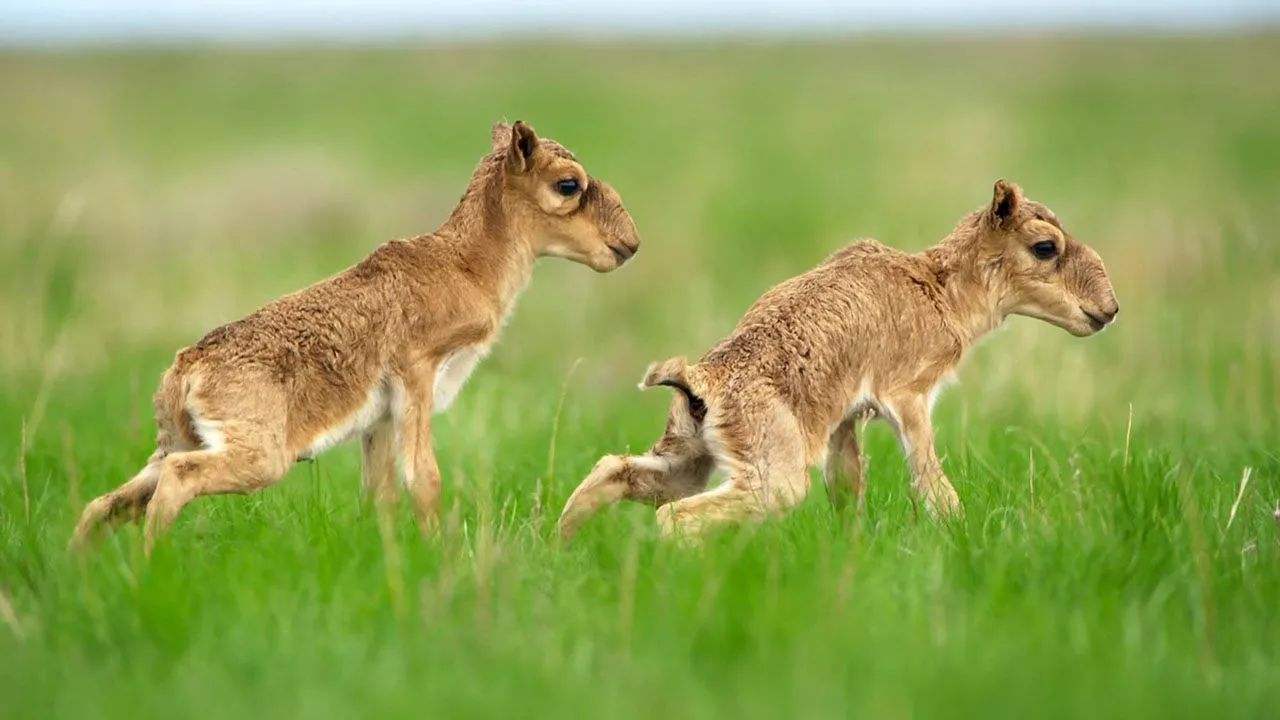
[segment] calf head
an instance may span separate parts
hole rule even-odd
[[[517,120],[513,125],[499,124],[493,128],[493,151],[502,156],[503,198],[509,222],[531,245],[536,255],[562,257],[588,266],[599,272],[608,272],[619,267],[638,251],[639,239],[635,224],[616,191],[605,182],[589,175],[573,154],[556,141],[538,137],[531,126]]]
[[[990,207],[982,211],[979,223],[982,245],[993,273],[992,281],[998,291],[1000,309],[1003,314],[1018,314],[1037,318],[1058,326],[1077,336],[1087,336],[1099,331],[1114,320],[1119,308],[1109,276],[1098,253],[1066,232],[1053,212],[1041,203],[1026,199],[1016,184],[1001,180],[996,182]]]

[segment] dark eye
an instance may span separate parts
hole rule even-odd
[[[1057,246],[1052,240],[1045,240],[1037,242],[1030,247],[1033,254],[1037,259],[1044,260],[1051,259],[1057,255]]]
[[[580,188],[578,181],[572,178],[557,181],[554,185],[556,190],[561,196],[570,197],[579,192]]]

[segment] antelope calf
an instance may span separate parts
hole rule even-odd
[[[619,267],[638,250],[638,232],[615,190],[589,175],[571,152],[552,140],[539,139],[530,125],[494,126],[491,152],[481,160],[458,206],[436,233],[383,244],[361,262],[334,277],[270,303],[245,318],[219,328],[177,354],[155,397],[158,446],[140,473],[119,488],[92,501],[83,512],[71,544],[80,545],[104,522],[144,516],[147,552],[187,503],[202,495],[253,492],[275,483],[295,461],[310,458],[349,438],[360,436],[363,444],[363,478],[366,489],[384,504],[395,499],[394,467],[398,458],[420,523],[427,527],[437,510],[440,478],[430,438],[432,413],[446,410],[477,363],[489,352],[539,256],[561,256],[606,273]]]
[[[624,499],[655,504],[662,533],[691,536],[719,523],[761,518],[794,506],[808,493],[808,467],[825,460],[825,482],[835,503],[861,498],[864,486],[857,437],[858,424],[871,416],[886,419],[896,431],[912,472],[914,492],[935,516],[960,512],[961,505],[936,456],[930,414],[940,389],[948,382],[967,348],[1013,313],[1037,317],[1080,337],[1096,333],[1113,320],[1119,307],[1099,254],[1065,232],[1057,217],[1040,203],[1025,199],[1017,185],[999,180],[990,206],[968,215],[939,244],[919,254],[908,254],[868,240],[841,249],[816,268],[768,290],[747,312],[733,333],[692,365],[677,357],[651,366],[640,386],[665,385],[676,389],[665,433],[645,456],[605,456],[569,498],[558,525],[565,539],[602,506]],[[717,467],[729,476],[722,485],[707,491],[708,477]]]

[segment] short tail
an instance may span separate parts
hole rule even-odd
[[[696,423],[701,424],[705,418],[707,410],[705,401],[693,389],[687,375],[688,365],[685,357],[675,357],[664,361],[651,363],[639,385],[641,390],[656,386],[667,386],[675,389],[684,395],[688,403],[690,414]]]

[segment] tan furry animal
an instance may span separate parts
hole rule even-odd
[[[459,205],[436,233],[383,244],[360,263],[330,279],[274,301],[245,318],[218,328],[178,354],[155,396],[158,448],[135,478],[88,504],[73,535],[73,545],[82,544],[101,523],[144,515],[147,551],[187,503],[201,495],[253,492],[275,483],[296,460],[309,458],[350,437],[362,437],[364,486],[382,503],[397,496],[393,476],[398,458],[419,519],[425,528],[436,514],[441,480],[430,440],[432,414],[447,408],[476,364],[489,352],[540,256],[562,256],[604,273],[616,269],[638,250],[639,239],[631,217],[610,185],[589,176],[571,153],[554,141],[538,138],[530,125],[494,126],[491,152],[481,160]]]
[[[881,416],[895,428],[911,470],[915,495],[935,514],[959,513],[961,505],[936,456],[930,414],[939,390],[949,380],[967,348],[1013,313],[1037,317],[1082,337],[1097,332],[1114,319],[1119,307],[1099,254],[1066,233],[1053,213],[1042,204],[1025,199],[1017,185],[999,180],[990,206],[966,216],[940,244],[913,255],[866,240],[837,251],[818,267],[768,290],[747,312],[732,334],[691,366],[679,357],[652,365],[640,385],[676,388],[665,434],[645,456],[605,456],[569,498],[559,522],[565,539],[602,506],[624,499],[656,504],[663,534],[694,535],[715,524],[764,517],[796,505],[809,491],[808,466],[824,462],[828,492],[837,504],[862,496],[863,482],[856,427],[865,417]],[[718,467],[729,476],[721,486],[706,491],[709,475]]]

